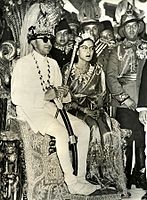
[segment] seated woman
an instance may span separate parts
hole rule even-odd
[[[71,94],[72,102],[65,105],[65,107],[68,111],[86,122],[89,126],[91,130],[91,139],[89,148],[89,152],[87,170],[87,178],[89,181],[102,184],[102,186],[115,186],[117,190],[122,192],[127,195],[125,184],[125,177],[123,169],[121,138],[122,133],[117,122],[113,119],[110,118],[103,108],[103,101],[105,94],[105,76],[103,71],[101,67],[97,64],[95,56],[95,50],[94,41],[90,35],[82,40],[79,44],[74,63],[68,78],[70,68],[68,63],[63,69],[63,82],[68,84]],[[83,33],[83,39],[85,36]]]

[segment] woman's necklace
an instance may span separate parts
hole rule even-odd
[[[50,66],[48,61],[47,59],[48,70],[47,68],[48,73],[48,77],[46,81],[43,79],[43,77],[42,73],[40,69],[37,61],[34,54],[32,52],[32,56],[35,62],[37,70],[38,70],[39,80],[40,78],[41,86],[43,91],[46,92],[50,86]]]
[[[87,82],[90,78],[93,72],[93,66],[90,65],[87,69],[83,70],[80,69],[82,68],[78,68],[77,65],[74,65],[74,66],[71,73],[74,75],[75,75],[75,76],[79,81],[80,82],[87,83]]]
[[[79,68],[76,64],[75,67],[79,74],[86,74],[88,71],[90,66],[85,67],[84,69],[80,67]]]

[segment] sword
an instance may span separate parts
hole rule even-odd
[[[63,121],[68,133],[69,137],[69,141],[71,146],[72,156],[72,161],[73,171],[74,169],[73,174],[77,176],[78,172],[78,160],[77,145],[77,140],[75,135],[74,134],[69,118],[66,111],[65,110],[62,103],[60,99],[56,98],[55,97],[54,102],[56,105],[58,109],[58,111],[61,115]]]
[[[77,140],[75,135],[74,134],[69,118],[66,111],[65,110],[62,103],[62,98],[58,99],[60,98],[55,98],[54,101],[57,107],[58,108],[56,113],[55,118],[57,118],[58,114],[59,113],[60,113],[66,128],[68,132],[70,144],[71,144],[72,158],[72,165],[74,170],[73,174],[76,175],[77,175],[78,171],[78,161],[77,144]],[[65,85],[67,85],[68,80],[73,66],[74,60],[77,50],[79,43],[80,41],[81,43],[81,38],[79,37],[78,36],[75,40],[76,43],[75,43],[72,55],[70,64],[68,73],[64,82]]]

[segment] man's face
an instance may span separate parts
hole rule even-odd
[[[33,45],[35,50],[42,55],[45,56],[48,54],[49,54],[50,50],[51,50],[52,46],[50,39],[48,36],[38,36],[36,40],[33,41]]]
[[[80,59],[84,61],[89,62],[91,61],[94,53],[94,44],[90,39],[85,41],[79,46],[78,52],[77,50],[77,54],[79,58]]]
[[[138,35],[139,30],[139,26],[137,22],[129,22],[131,23],[127,23],[124,27],[124,31],[126,38],[133,41],[134,39],[135,41]]]
[[[74,35],[78,35],[78,29],[77,25],[73,24],[69,24],[71,30]]]
[[[102,31],[100,35],[100,37],[101,37],[107,41],[113,41],[114,39],[114,33],[110,30],[107,29],[107,30]]]
[[[71,34],[69,34],[69,39],[70,41],[74,41],[75,38],[78,34],[78,29],[77,25],[73,24],[69,24],[71,30]]]
[[[57,32],[55,38],[56,36],[56,43],[61,46],[65,46],[68,42],[69,38],[69,34],[67,29],[65,29]]]
[[[90,34],[94,37],[95,41],[99,38],[99,28],[97,24],[87,24],[89,25],[85,25],[83,28],[84,33],[86,33]]]

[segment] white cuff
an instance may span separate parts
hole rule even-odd
[[[140,107],[135,109],[138,111],[136,112],[147,111],[147,107]]]

